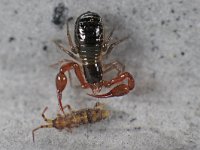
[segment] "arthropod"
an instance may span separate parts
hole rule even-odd
[[[65,129],[67,129],[67,131],[72,132],[72,128],[77,127],[83,124],[93,123],[98,122],[109,117],[110,113],[110,111],[106,109],[105,110],[105,105],[102,103],[97,102],[94,107],[94,108],[81,109],[76,111],[72,110],[70,105],[67,105],[63,107],[63,109],[68,108],[68,109],[70,113],[65,113],[67,114],[62,115],[59,113],[58,113],[56,118],[54,119],[50,119],[46,118],[45,114],[44,114],[48,108],[46,106],[42,114],[42,116],[45,122],[49,123],[45,125],[40,125],[40,126],[32,130],[33,141],[34,143],[35,137],[34,135],[35,131],[41,128],[55,128],[60,130]]]
[[[65,88],[67,84],[67,78],[65,73],[73,69],[79,81],[80,81],[81,87],[85,89],[90,88],[93,93],[88,95],[99,98],[106,98],[116,96],[121,96],[126,94],[135,87],[135,82],[133,76],[128,72],[124,72],[124,66],[119,61],[115,61],[107,64],[103,64],[103,60],[110,54],[114,47],[126,39],[126,37],[113,43],[109,44],[112,35],[114,31],[114,28],[106,39],[104,36],[104,32],[102,18],[96,13],[88,11],[89,12],[84,13],[77,18],[75,25],[74,35],[75,47],[73,43],[69,31],[69,26],[67,22],[67,32],[68,42],[70,46],[70,50],[66,49],[61,43],[55,41],[55,43],[59,48],[65,52],[75,60],[64,60],[59,62],[65,62],[60,68],[59,72],[56,77],[56,84],[58,101],[62,111],[63,111],[62,100],[62,93]],[[116,77],[108,81],[103,80],[103,75],[114,69],[118,72]],[[115,84],[119,84],[112,89],[107,93],[98,95],[103,87],[109,88]],[[125,80],[128,80],[127,84],[121,83]]]

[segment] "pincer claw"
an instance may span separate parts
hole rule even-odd
[[[105,94],[98,95],[90,94],[87,95],[98,98],[107,98],[117,96],[115,97],[120,96],[121,96],[126,94],[130,92],[128,91],[130,91],[128,86],[125,84],[121,84],[115,87],[109,92]]]

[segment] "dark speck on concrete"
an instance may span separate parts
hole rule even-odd
[[[179,30],[175,29],[173,31],[174,33],[178,33],[176,32]]]
[[[194,26],[190,25],[188,26],[191,28]]]
[[[14,37],[10,37],[9,40],[9,42],[12,42],[16,39]]]
[[[32,40],[34,39],[31,37],[26,37],[29,38],[27,39],[31,41]]]
[[[156,72],[153,72],[151,76],[153,77],[151,78],[155,78],[156,76]]]
[[[47,51],[48,48],[47,45],[44,45],[43,48],[44,51]]]
[[[180,38],[180,36],[177,29],[174,29],[173,32],[178,36],[176,37]]]
[[[136,8],[133,8],[132,13],[132,14],[136,14],[137,12]]]
[[[160,55],[160,59],[163,59],[164,58],[163,54],[161,57]]]
[[[155,35],[156,34],[152,33],[151,32],[150,37],[154,37]]]
[[[106,128],[103,128],[98,130],[101,132],[105,132],[106,130]]]
[[[66,7],[65,6],[63,3],[59,3],[58,6],[55,7],[54,10],[52,22],[57,26],[61,28],[62,29],[64,24],[65,24],[67,17],[68,12],[68,8]]]
[[[161,22],[161,25],[164,25],[165,23],[165,21],[163,19]]]
[[[18,11],[16,10],[13,11],[15,12],[13,13],[18,14]]]
[[[173,9],[171,9],[171,13],[174,14],[175,12],[175,10]]]
[[[122,119],[123,117],[124,116],[120,115],[119,118]]]
[[[176,19],[176,21],[179,21],[180,20],[180,16],[179,15]]]
[[[154,44],[156,43],[152,40],[151,39],[152,49],[151,49],[154,53],[155,50],[159,50],[159,47]]]
[[[183,16],[186,16],[186,12],[183,12]]]
[[[133,118],[129,121],[132,122],[136,120],[136,118]]]
[[[169,25],[170,21],[169,19],[167,20],[161,20],[161,25],[165,26],[163,25]]]
[[[178,55],[174,54],[173,57],[176,58],[177,56]]]
[[[186,54],[183,52],[181,52],[181,55],[184,56]]]
[[[167,20],[167,23],[170,23],[170,20]]]
[[[193,8],[193,11],[196,13],[197,12],[197,8]]]
[[[157,46],[153,46],[151,50],[152,50],[153,53],[155,50],[159,50],[159,47]]]
[[[154,45],[155,44],[154,40],[151,40],[151,44]]]
[[[133,129],[137,130],[141,130],[141,127],[136,127]]]

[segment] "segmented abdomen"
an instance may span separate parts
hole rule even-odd
[[[105,114],[104,110],[96,109],[86,109],[84,110],[83,110],[75,112],[74,119],[75,117],[74,121],[75,119],[76,124],[81,124],[94,123],[102,120],[108,117],[107,115],[103,115]]]
[[[100,62],[101,62],[101,51],[103,43],[103,25],[101,17],[96,13],[88,11],[89,12],[84,13],[77,18],[75,25],[75,30],[74,34],[75,38],[75,42],[78,49],[78,53],[80,58],[81,58],[83,66],[83,69],[86,81],[91,84],[98,83],[102,80],[102,66]]]

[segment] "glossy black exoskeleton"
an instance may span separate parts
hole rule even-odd
[[[93,12],[86,12],[77,18],[75,25],[75,31],[74,35],[75,37],[75,41],[78,51],[78,53],[83,63],[82,62],[85,78],[89,84],[90,82],[91,84],[100,82],[102,79],[102,66],[100,60],[100,56],[103,44],[103,26],[101,17],[97,14]]]
[[[103,64],[103,59],[107,57],[111,52],[116,45],[127,39],[127,37],[110,44],[109,43],[114,30],[113,29],[106,39],[104,36],[104,33],[102,19],[97,13],[92,12],[88,11],[89,12],[84,13],[77,18],[75,25],[74,35],[75,47],[73,43],[69,31],[69,27],[67,23],[67,32],[68,42],[70,46],[70,50],[66,49],[60,43],[55,41],[55,44],[61,49],[74,59],[76,61],[68,60],[63,60],[59,62],[61,63],[65,62],[60,68],[60,70],[56,77],[56,83],[57,93],[59,104],[64,114],[62,103],[62,92],[67,84],[67,78],[65,73],[73,69],[77,77],[80,82],[82,88],[86,89],[89,88],[92,90],[93,94],[88,94],[88,95],[99,98],[106,98],[116,96],[121,96],[126,94],[135,87],[135,82],[133,76],[128,72],[124,72],[124,66],[119,61],[115,61],[107,64]],[[107,81],[103,80],[103,75],[107,72],[115,69],[119,74],[111,80]],[[109,88],[113,85],[119,83],[121,83],[105,94],[98,95],[103,87]],[[127,84],[122,83],[126,79],[128,80]]]

